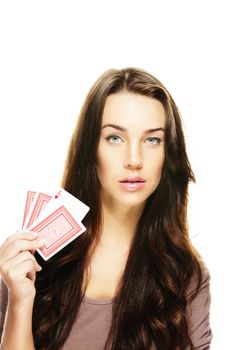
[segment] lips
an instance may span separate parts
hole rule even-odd
[[[120,186],[123,191],[131,192],[137,192],[141,190],[145,187],[145,180],[138,176],[129,176],[119,181]]]
[[[144,183],[145,181],[145,180],[138,176],[129,176],[119,181],[121,183]]]

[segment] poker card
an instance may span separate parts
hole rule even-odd
[[[26,199],[24,211],[22,224],[22,228],[23,230],[24,225],[32,204],[35,197],[36,192],[34,191],[27,191],[26,195]]]
[[[42,256],[44,260],[47,260],[84,232],[86,229],[81,221],[89,210],[89,207],[72,195],[63,189],[59,189],[54,196],[50,196],[40,192],[34,200],[34,206],[29,214],[29,220],[27,221],[27,225],[32,221],[32,225],[27,226],[27,230],[38,232],[40,238],[45,238],[46,242],[43,247],[37,249],[38,253]],[[43,201],[47,202],[41,211]],[[39,204],[35,204],[38,198]]]
[[[50,215],[44,217],[42,220],[38,219],[36,224],[34,223],[31,227],[30,225],[30,229],[38,233],[40,238],[46,238],[46,243],[42,248],[38,248],[37,251],[42,257],[44,260],[48,260],[50,258],[58,252],[85,231],[86,229],[80,221],[76,221],[75,219],[64,205],[62,205],[50,213]]]
[[[24,220],[23,230],[27,230],[29,226],[30,226],[35,222],[42,212],[51,199],[52,197],[52,195],[40,192],[36,192],[34,195],[34,196],[29,194],[29,199],[30,201],[30,196],[33,197],[33,201],[31,204],[26,217]],[[26,205],[28,208],[27,199],[26,201]],[[31,192],[33,191],[28,191]]]
[[[68,210],[71,211],[72,215],[74,215],[78,221],[82,221],[82,220],[85,216],[89,210],[90,208],[77,198],[65,190],[61,188],[57,190],[53,196],[52,194],[48,204],[48,205],[44,206],[43,210],[40,211],[40,216],[37,218],[40,220],[49,215],[55,210],[62,205],[65,205]]]

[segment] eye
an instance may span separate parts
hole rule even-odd
[[[148,137],[146,140],[147,143],[151,145],[161,144],[159,143],[161,143],[161,139],[157,137]]]
[[[113,143],[120,143],[122,141],[121,137],[120,137],[117,135],[111,135],[107,137],[104,139],[108,141],[106,142]]]

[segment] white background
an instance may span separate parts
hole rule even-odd
[[[232,131],[232,34],[233,28],[230,1],[118,1],[43,1],[8,1],[0,1],[0,108],[1,212],[1,241],[20,226],[24,194],[27,189],[47,189],[59,186],[68,145],[80,108],[88,90],[100,74],[108,68],[139,67],[148,70],[164,83],[174,98],[183,116],[189,156],[198,183],[190,187],[190,236],[204,258],[212,276],[212,299],[211,322],[214,335],[212,350],[228,350],[232,341],[232,272],[232,251],[230,239],[232,232],[232,171],[231,167]]]

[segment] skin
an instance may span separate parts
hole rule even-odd
[[[108,96],[106,101],[102,119],[102,130],[98,148],[97,159],[97,167],[98,175],[101,185],[101,199],[103,210],[104,221],[102,233],[102,241],[111,242],[115,244],[118,242],[129,242],[145,205],[146,200],[155,190],[160,182],[164,161],[164,130],[147,132],[147,130],[161,128],[165,129],[165,113],[161,102],[152,98],[146,96],[130,93],[119,93]],[[137,191],[133,191],[122,189],[119,181],[130,175],[140,176],[146,181],[143,189]],[[125,129],[124,132],[108,125],[110,124],[119,126]]]
[[[90,296],[96,296],[96,291],[106,288],[107,294],[112,295],[120,271],[124,268],[124,264],[136,225],[145,205],[146,200],[159,184],[162,172],[164,160],[164,130],[149,132],[145,130],[165,127],[165,114],[162,104],[157,100],[144,96],[127,93],[108,95],[103,113],[101,136],[99,142],[97,154],[97,169],[101,187],[101,199],[103,214],[103,223],[101,233],[101,239],[95,251],[91,261],[92,275],[91,282],[87,290]],[[36,249],[44,245],[45,241],[38,239],[37,235],[30,232],[21,232],[11,236],[0,246],[0,274],[8,287],[9,295],[9,300],[4,328],[2,344],[5,350],[34,350],[32,331],[32,313],[35,294],[35,284],[36,275],[41,269],[35,259],[33,254]],[[120,185],[119,181],[130,175],[137,175],[145,180],[144,188],[136,191],[126,190]],[[106,125],[108,124],[120,126],[124,131]]]
[[[31,328],[32,328],[32,312],[35,293],[35,287],[34,285],[37,272],[41,271],[41,266],[36,262],[33,253],[37,248],[42,247],[46,241],[38,239],[38,235],[36,233],[28,232],[22,232],[9,236],[0,247],[0,274],[8,288],[9,296],[9,300],[7,309],[6,320],[3,333],[2,342],[4,350],[9,350],[34,349],[34,345]]]
[[[111,298],[115,295],[121,275],[124,269],[137,223],[145,205],[146,200],[155,190],[160,182],[164,161],[164,130],[145,132],[150,129],[165,128],[165,113],[162,104],[153,98],[129,93],[119,93],[108,96],[106,101],[102,119],[102,127],[97,154],[97,170],[101,188],[101,198],[103,218],[100,240],[97,245],[91,259],[90,266],[90,278],[86,292],[86,296],[94,299],[103,300]],[[140,176],[146,181],[143,188],[137,191],[125,190],[118,181],[132,175]],[[124,131],[116,129],[108,124],[120,126]]]

